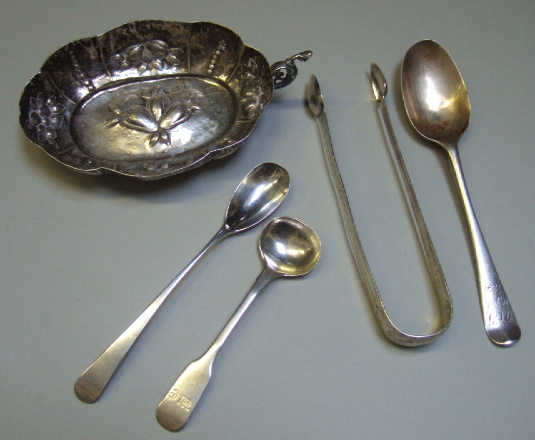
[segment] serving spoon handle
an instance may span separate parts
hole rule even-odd
[[[461,198],[467,221],[476,266],[479,294],[485,330],[490,340],[500,346],[511,346],[521,338],[521,331],[512,308],[495,267],[476,217],[467,188],[456,143],[443,145],[448,153]]]

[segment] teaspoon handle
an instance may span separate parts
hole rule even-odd
[[[446,145],[461,196],[467,220],[477,271],[480,300],[485,329],[490,340],[500,346],[511,346],[520,339],[521,332],[512,308],[493,262],[477,220],[468,192],[457,147],[456,145]]]
[[[185,425],[200,399],[211,378],[213,363],[217,354],[239,321],[256,298],[278,274],[265,268],[260,274],[242,302],[206,352],[199,358],[188,365],[178,378],[159,404],[156,413],[156,418],[162,427],[173,432],[179,431]]]
[[[80,376],[75,383],[74,390],[77,397],[85,403],[94,403],[98,399],[136,341],[146,327],[181,282],[199,262],[209,250],[229,234],[226,228],[222,227],[199,253],[168,285],[135,320]]]

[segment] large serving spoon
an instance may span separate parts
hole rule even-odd
[[[401,72],[403,100],[408,117],[416,131],[425,138],[434,142],[443,147],[449,157],[463,204],[469,230],[477,274],[480,301],[485,329],[490,340],[500,346],[510,346],[520,339],[521,332],[514,313],[496,270],[474,212],[465,181],[458,152],[458,142],[469,125],[471,110],[466,86],[454,62],[444,48],[432,40],[423,40],[412,46],[407,52],[403,60]]]
[[[314,230],[299,220],[289,217],[280,217],[271,221],[262,232],[259,243],[260,252],[264,262],[264,268],[258,277],[243,301],[212,344],[202,356],[188,365],[162,400],[157,408],[156,417],[161,426],[170,431],[178,431],[186,424],[203,393],[211,377],[213,363],[217,354],[243,315],[259,294],[267,287],[270,282],[279,277],[294,277],[304,275],[311,271],[319,261],[321,253],[321,246],[319,238]]]
[[[227,208],[224,223],[214,236],[200,252],[169,284],[122,334],[85,370],[77,380],[74,387],[75,393],[79,399],[86,403],[93,403],[98,399],[135,342],[146,327],[180,283],[210,249],[227,237],[246,230],[254,226],[266,218],[282,203],[288,192],[290,180],[288,172],[279,165],[272,163],[263,163],[249,172],[237,187]]]

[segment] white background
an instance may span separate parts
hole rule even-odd
[[[244,1],[19,1],[3,1],[0,19],[1,88],[0,205],[0,439],[160,439],[183,438],[200,440],[347,439],[529,439],[535,426],[535,296],[535,155],[533,140],[535,3],[529,0],[385,1],[250,0]],[[20,93],[50,54],[64,44],[139,19],[216,22],[230,27],[273,62],[310,48],[315,52],[292,85],[277,92],[248,141],[236,155],[193,172],[155,182],[81,175],[52,160],[26,139],[18,123]],[[241,178],[258,163],[279,162],[293,178],[290,194],[277,213],[299,217],[312,226],[321,237],[324,252],[318,268],[305,278],[275,281],[244,318],[217,359],[211,384],[184,431],[173,435],[160,427],[154,418],[155,407],[186,364],[201,354],[240,302],[262,267],[256,246],[261,227],[226,240],[203,261],[144,334],[99,402],[91,406],[78,401],[72,390],[75,379],[196,254],[220,226],[229,198]],[[498,348],[489,342],[483,329],[467,233],[445,154],[413,133],[404,114],[398,86],[400,62],[409,46],[424,38],[433,38],[447,48],[459,67],[470,92],[473,119],[459,146],[467,181],[482,230],[523,331],[522,340],[512,348]],[[402,200],[369,83],[370,62],[380,64],[390,85],[388,104],[396,133],[454,300],[454,318],[448,332],[434,344],[418,349],[399,348],[386,341],[378,330],[347,247],[322,155],[317,128],[304,105],[305,84],[314,72],[323,89],[335,150],[366,254],[393,320],[406,331],[425,332],[431,330],[436,311],[408,216]]]

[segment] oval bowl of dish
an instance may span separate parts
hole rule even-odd
[[[309,51],[302,52],[270,66],[262,53],[244,43],[234,31],[218,24],[203,22],[192,23],[148,20],[128,23],[96,36],[75,41],[62,47],[52,54],[24,89],[20,102],[20,123],[27,137],[52,157],[70,168],[89,174],[119,174],[142,180],[154,180],[191,170],[212,160],[228,156],[236,151],[253,130],[264,107],[270,102],[274,89],[284,87],[293,81],[297,75],[296,60],[305,61],[313,54]]]

